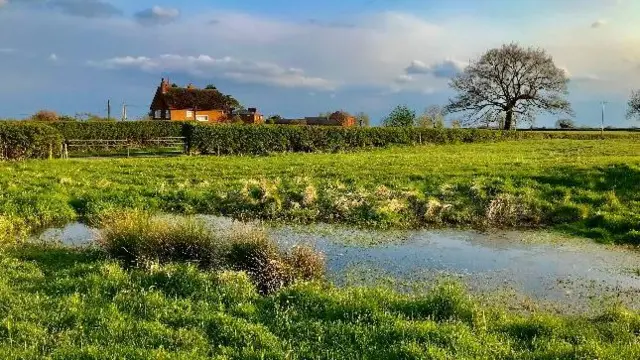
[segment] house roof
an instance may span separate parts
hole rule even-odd
[[[231,110],[235,100],[230,96],[222,93],[216,89],[197,89],[191,86],[187,88],[176,87],[172,87],[164,80],[157,89],[154,99],[151,106],[152,110],[163,109],[167,108],[172,109],[193,109],[205,111],[208,110]]]
[[[217,90],[203,89],[170,88],[169,88],[167,92],[162,94],[167,106],[172,109],[190,109],[195,107],[199,110],[228,110],[230,107],[228,97]]]
[[[305,119],[304,119],[308,125],[323,125],[332,126],[341,125],[341,124],[338,120],[325,117],[305,117]]]

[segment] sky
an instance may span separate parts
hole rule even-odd
[[[421,113],[428,105],[444,105],[453,95],[448,85],[450,78],[487,50],[511,42],[546,49],[557,65],[570,75],[569,97],[576,114],[575,120],[579,125],[600,126],[602,101],[607,101],[606,126],[640,126],[640,122],[625,119],[626,103],[631,91],[640,86],[640,0],[325,0],[316,2],[279,0],[172,0],[0,0],[0,118],[23,118],[41,109],[52,109],[61,114],[91,113],[106,115],[106,101],[110,98],[115,115],[126,102],[130,118],[146,114],[161,77],[183,86],[190,83],[202,87],[210,84],[235,97],[246,107],[256,107],[265,115],[279,114],[285,117],[315,116],[321,112],[340,110],[368,113],[376,124],[398,104],[405,104]],[[537,126],[552,126],[559,117],[546,115],[537,117]]]

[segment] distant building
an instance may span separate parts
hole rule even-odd
[[[158,87],[150,107],[151,113],[152,120],[182,121],[195,121],[215,123],[220,122],[232,121],[234,116],[238,116],[244,123],[259,123],[263,121],[263,116],[258,113],[256,108],[252,108],[245,110],[233,109],[233,98],[222,93],[216,89],[199,89],[190,84],[185,88],[172,86],[166,79],[162,79],[161,83]]]
[[[321,116],[317,117],[306,117],[299,119],[275,119],[274,124],[293,125],[325,126],[336,126],[351,127],[356,125],[356,118],[344,112],[338,111],[333,113],[328,117]]]

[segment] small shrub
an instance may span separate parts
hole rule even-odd
[[[299,278],[305,280],[319,280],[323,278],[325,274],[325,261],[324,257],[313,249],[307,246],[297,246],[292,249],[288,259],[288,261],[291,266],[295,278]]]
[[[30,118],[35,121],[51,122],[60,120],[58,115],[55,111],[45,110],[40,110]]]

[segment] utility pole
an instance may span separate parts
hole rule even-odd
[[[107,102],[107,120],[110,121],[111,115],[111,104],[109,99]]]
[[[605,105],[609,102],[603,101],[601,102],[602,108],[601,125],[601,135],[604,136],[604,131],[605,113]]]
[[[126,121],[127,119],[127,106],[126,102],[123,101],[122,108],[122,121]]]

